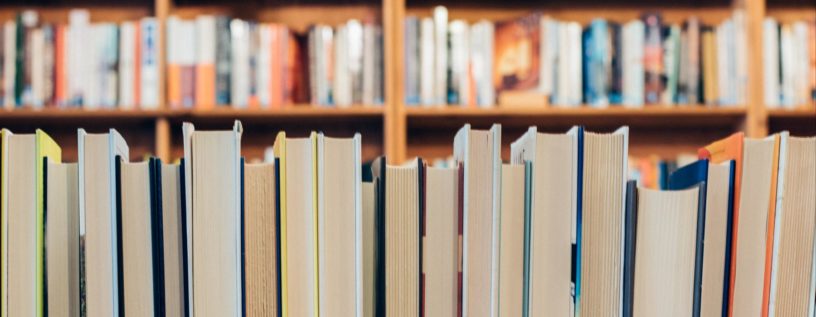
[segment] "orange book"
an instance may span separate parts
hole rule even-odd
[[[54,55],[55,53],[55,76],[54,104],[60,106],[65,102],[66,98],[65,67],[64,63],[65,55],[65,25],[56,25]]]
[[[698,150],[698,156],[702,159],[708,159],[713,163],[718,164],[732,159],[735,163],[735,165],[732,230],[731,263],[728,290],[728,316],[731,317],[733,311],[732,307],[733,303],[736,272],[736,256],[738,231],[739,211],[743,153],[744,133],[738,132],[728,137],[714,142]]]
[[[270,85],[269,89],[270,93],[270,108],[280,108],[283,103],[283,86],[284,50],[285,39],[287,39],[286,29],[283,25],[273,24],[272,26],[270,55]]]
[[[182,103],[181,78],[181,68],[180,64],[172,63],[172,65],[168,59],[167,70],[167,90],[168,102],[172,109],[173,108],[181,107]]]
[[[762,306],[762,317],[767,317],[770,294],[771,277],[773,258],[773,250],[775,233],[774,231],[775,227],[777,183],[778,179],[779,158],[780,144],[780,134],[774,135],[774,152],[772,168],[770,199],[768,210],[768,217],[766,233],[766,250]]]
[[[136,108],[141,106],[141,67],[142,61],[141,46],[142,40],[141,23],[137,22],[135,29],[135,40],[136,42],[134,46],[135,51],[134,60],[134,72],[133,79],[134,77],[133,87],[133,104]]]
[[[202,109],[210,109],[215,107],[215,67],[214,63],[207,63],[205,64],[198,64],[196,71],[196,97],[197,106]]]

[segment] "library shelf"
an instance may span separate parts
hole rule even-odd
[[[791,132],[792,135],[805,136],[811,136],[816,135],[816,104],[812,105],[791,109],[772,109],[768,110],[768,122],[769,132],[773,133],[786,130]]]

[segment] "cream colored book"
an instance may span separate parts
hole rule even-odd
[[[49,317],[80,317],[79,244],[79,218],[77,164],[49,162],[46,171],[46,211],[48,219],[46,225],[46,258],[48,313]]]
[[[816,137],[802,138],[783,135],[780,148],[779,167],[779,176],[776,207],[776,234],[771,284],[770,304],[768,316],[808,316],[814,302],[814,295],[811,288],[814,282],[814,241],[816,237],[816,176]]]
[[[580,269],[576,283],[576,315],[594,316],[612,313],[620,315],[623,309],[622,289],[624,260],[623,256],[625,193],[625,185],[627,172],[628,142],[628,127],[622,127],[613,133],[603,134],[583,132],[583,169],[582,208],[578,217],[582,221],[578,224],[580,236],[577,237],[580,255]]]
[[[161,304],[156,301],[155,293],[158,289],[156,276],[161,273],[154,270],[154,260],[153,212],[151,188],[151,161],[134,163],[120,163],[119,168],[120,203],[122,250],[123,301],[125,316],[148,316],[160,313],[156,308]]]
[[[246,164],[244,168],[244,222],[246,293],[246,310],[247,316],[274,316],[278,315],[277,298],[277,262],[276,199],[275,164],[262,163],[264,164]]]
[[[454,141],[454,157],[458,164],[463,164],[464,171],[463,198],[463,281],[462,308],[464,316],[496,316],[498,312],[498,268],[499,224],[498,220],[499,206],[501,162],[500,158],[501,146],[501,125],[495,125],[489,130],[472,130],[468,123],[457,132]]]
[[[767,247],[767,237],[769,221],[769,206],[774,207],[775,203],[777,167],[775,163],[778,159],[778,135],[773,135],[763,139],[744,139],[744,148],[740,199],[739,204],[740,208],[738,223],[734,224],[736,232],[736,239],[733,243],[736,249],[735,264],[735,274],[732,304],[732,316],[760,316],[763,309],[763,294],[766,286],[765,279]]]
[[[422,269],[423,273],[425,302],[424,311],[424,316],[455,316],[458,310],[459,274],[458,200],[458,168],[427,168],[425,176],[425,235],[423,239],[423,260]]]
[[[8,289],[8,163],[8,140],[12,133],[6,129],[0,129],[0,317],[8,317],[8,299],[7,295]]]
[[[329,138],[320,133],[317,137],[317,172],[318,214],[317,218],[318,228],[319,308],[320,316],[353,316],[362,317],[362,245],[361,164],[361,136],[357,134],[351,138]]]
[[[7,172],[7,220],[8,258],[7,303],[9,316],[44,316],[45,308],[45,296],[44,287],[46,283],[44,267],[45,263],[45,245],[44,236],[45,214],[44,160],[55,162],[61,162],[61,150],[57,144],[40,129],[33,134],[10,135],[8,139]]]
[[[85,240],[85,294],[86,312],[88,317],[107,317],[119,315],[119,294],[121,287],[118,276],[119,259],[117,226],[115,165],[117,160],[124,162],[129,162],[129,150],[126,142],[119,133],[112,129],[108,133],[88,134],[82,129],[78,129],[78,144],[79,160],[78,164],[80,227],[80,234]]]
[[[164,260],[164,301],[166,316],[184,316],[184,307],[185,303],[184,292],[184,281],[183,252],[185,248],[183,244],[182,215],[181,169],[178,164],[161,164],[161,189],[162,225]]]
[[[699,186],[687,190],[669,191],[660,191],[643,188],[638,189],[637,214],[637,238],[635,262],[633,316],[693,316],[693,293],[695,248],[698,208]]]
[[[313,132],[309,138],[288,138],[282,131],[277,137],[274,146],[280,172],[280,231],[281,283],[282,316],[318,316],[318,306],[317,204],[317,189],[316,152],[317,134]]]
[[[501,183],[501,217],[499,271],[499,316],[523,316],[524,307],[523,302],[524,279],[525,213],[526,202],[525,181],[525,165],[521,164],[513,165],[504,164],[502,168]]]
[[[511,158],[514,164],[530,163],[532,170],[529,225],[529,249],[528,278],[526,308],[529,316],[537,316],[546,312],[556,316],[568,316],[571,309],[571,293],[572,245],[574,238],[573,226],[577,207],[577,184],[578,167],[577,152],[578,142],[577,138],[578,128],[574,128],[565,134],[538,133],[536,127],[530,127],[526,133],[511,145]]]
[[[184,136],[185,190],[188,201],[186,213],[191,246],[187,248],[193,252],[187,261],[191,263],[192,277],[189,293],[192,297],[190,313],[196,316],[237,316],[242,314],[242,299],[241,259],[241,186],[240,161],[242,126],[237,120],[232,130],[222,131],[196,131],[191,123],[185,123],[183,127]]]
[[[728,286],[725,274],[726,264],[725,259],[728,240],[730,209],[729,198],[731,200],[733,164],[732,160],[718,164],[709,162],[706,189],[705,237],[704,237],[702,282],[700,316],[705,317],[723,316],[723,299],[723,289]]]
[[[362,207],[363,229],[362,228],[363,241],[363,317],[374,317],[374,290],[375,284],[374,280],[375,262],[374,250],[375,228],[375,204],[374,187],[371,182],[362,182]]]

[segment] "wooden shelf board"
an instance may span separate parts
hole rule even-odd
[[[69,12],[74,9],[83,8],[89,11],[90,22],[94,23],[103,22],[113,22],[134,21],[144,17],[153,16],[152,4],[137,4],[131,3],[117,4],[113,3],[108,5],[101,5],[81,6],[77,7],[73,5],[59,6],[44,6],[40,5],[30,6],[12,6],[0,7],[0,21],[13,20],[20,11],[27,10],[35,10],[38,14],[39,23],[50,23],[67,24],[69,21]]]
[[[769,117],[773,119],[778,118],[811,118],[816,120],[816,103],[815,105],[799,107],[791,109],[769,109],[768,112]]]
[[[697,106],[679,106],[675,107],[659,106],[647,106],[643,108],[624,108],[620,107],[594,108],[584,106],[575,108],[540,107],[514,108],[493,108],[485,109],[448,107],[426,108],[409,108],[405,109],[409,129],[427,127],[460,125],[467,122],[485,125],[493,122],[511,126],[546,125],[557,127],[566,127],[577,124],[587,125],[591,127],[609,127],[621,125],[644,126],[659,126],[667,129],[692,126],[725,127],[732,129],[744,120],[747,111],[743,107],[725,108],[716,108]]]
[[[97,121],[114,120],[118,121],[127,120],[131,120],[150,119],[165,116],[171,116],[175,114],[173,111],[163,110],[146,110],[136,109],[132,110],[112,109],[97,109],[93,110],[73,108],[71,109],[46,108],[39,109],[25,108],[19,108],[11,110],[4,109],[0,110],[0,122],[9,122],[6,120],[43,120],[52,122],[55,121],[70,121],[78,123],[76,120],[92,120]]]
[[[323,117],[342,118],[374,118],[381,117],[384,112],[384,106],[353,106],[345,108],[316,106],[312,105],[295,105],[282,108],[268,109],[239,109],[226,106],[207,110],[200,110],[196,109],[188,112],[192,117],[207,118],[223,118],[227,117],[246,118],[273,118],[280,117],[289,118],[308,117],[319,118]]]

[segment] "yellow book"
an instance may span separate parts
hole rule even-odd
[[[7,185],[7,158],[8,138],[12,133],[6,129],[0,130],[0,219],[0,241],[2,241],[0,248],[0,317],[8,317],[7,292],[7,271],[8,267],[7,246]]]
[[[37,202],[36,211],[36,274],[37,284],[36,289],[37,311],[37,317],[42,317],[44,314],[45,299],[44,294],[45,276],[44,267],[44,256],[45,252],[44,243],[44,226],[45,222],[44,205],[45,196],[44,185],[44,157],[54,162],[61,162],[61,149],[53,139],[41,130],[37,129],[35,133],[36,143],[36,198]]]
[[[280,176],[280,187],[281,281],[282,316],[318,316],[319,310],[317,213],[317,133],[313,133],[307,138],[287,138],[283,131],[277,135],[273,149],[276,157]],[[288,178],[290,174],[298,177]]]

